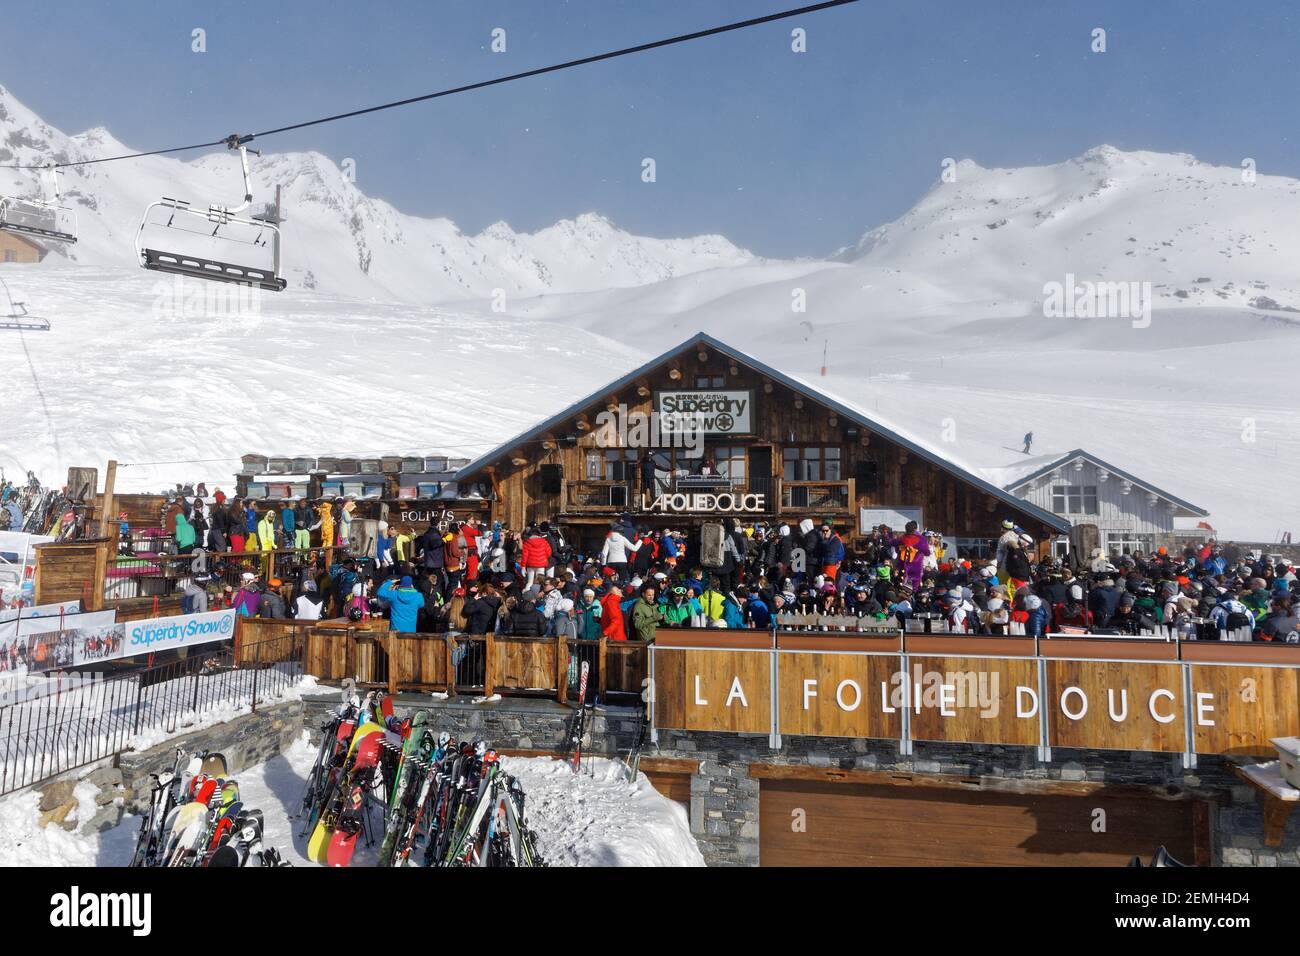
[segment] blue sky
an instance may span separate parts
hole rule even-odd
[[[446,215],[471,232],[499,219],[528,231],[585,211],[601,212],[629,231],[665,237],[716,231],[762,255],[824,255],[907,210],[937,177],[943,157],[970,158],[990,167],[1057,162],[1105,141],[1121,148],[1183,151],[1234,167],[1251,155],[1261,172],[1300,176],[1296,136],[1300,17],[1285,2],[942,2],[864,2],[716,38],[268,139],[266,150],[316,149],[336,160],[355,158],[359,187],[415,215]],[[797,0],[319,0],[315,2],[6,0],[0,19],[0,81],[53,125],[70,132],[103,125],[133,148],[155,148],[276,126],[800,5]],[[790,52],[790,29],[807,29],[808,53]],[[208,53],[191,53],[191,29],[206,29]],[[488,49],[494,27],[507,30],[507,53]],[[1108,31],[1104,55],[1089,50],[1093,27]],[[642,158],[656,159],[658,182],[641,182]]]

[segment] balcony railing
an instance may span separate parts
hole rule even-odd
[[[844,513],[851,514],[855,508],[856,498],[853,479],[833,481],[780,481],[780,513],[785,514],[790,513],[811,514]]]

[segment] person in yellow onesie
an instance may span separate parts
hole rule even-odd
[[[276,513],[273,508],[268,508],[259,522],[257,537],[260,543],[260,548],[263,553],[262,568],[263,576],[268,579],[273,576],[273,570],[274,555],[269,552],[274,552],[276,545]]]

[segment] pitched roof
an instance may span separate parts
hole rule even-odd
[[[720,341],[704,332],[700,332],[618,379],[593,392],[528,430],[501,444],[470,462],[456,473],[455,480],[462,481],[487,465],[497,461],[518,445],[537,440],[588,406],[611,394],[631,386],[675,355],[702,346],[706,346],[761,374],[834,410],[839,416],[903,447],[912,453],[1062,533],[1068,533],[1070,525],[1067,520],[1016,496],[904,434],[879,422],[857,409]]]
[[[1114,475],[1163,498],[1201,517],[1208,516],[1209,512],[1128,473],[1100,459],[1096,456],[1082,449],[1074,449],[1052,460],[1033,471],[1017,478],[1005,486],[1010,491],[1050,473],[1070,463],[1079,458],[1083,458]]]

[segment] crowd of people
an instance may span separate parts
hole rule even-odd
[[[323,553],[305,550],[287,580],[246,570],[241,587],[203,595],[206,602],[265,617],[390,616],[393,629],[653,641],[658,627],[716,627],[765,629],[811,617],[864,618],[883,626],[906,627],[910,619],[942,620],[948,632],[982,635],[1072,633],[1215,637],[1222,631],[1244,633],[1257,640],[1297,642],[1297,586],[1292,564],[1275,562],[1211,540],[1179,552],[1069,554],[1063,559],[1041,559],[1032,539],[1008,519],[988,558],[952,553],[939,535],[910,523],[900,530],[882,526],[855,540],[851,553],[834,525],[802,522],[744,526],[727,518],[720,543],[704,546],[701,536],[639,526],[627,514],[612,522],[598,548],[583,554],[546,520],[515,531],[474,519],[432,526],[418,535],[382,532],[372,560],[346,557],[327,565]],[[265,514],[240,526],[270,526]]]

